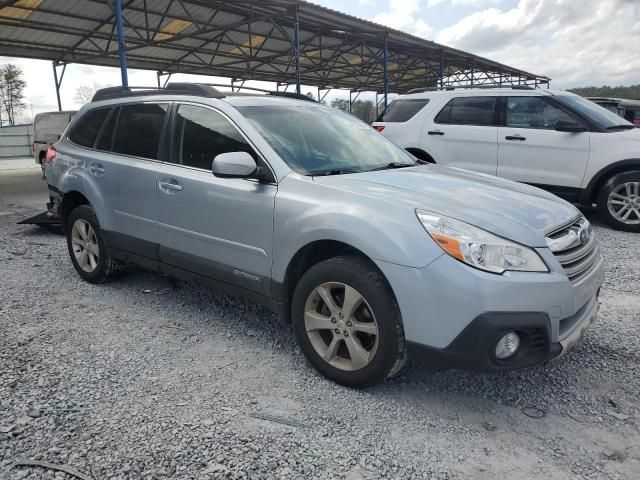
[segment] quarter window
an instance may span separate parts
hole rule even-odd
[[[453,98],[439,113],[435,118],[435,122],[441,124],[469,125],[484,126],[492,126],[496,125],[495,116],[496,97],[483,96],[477,97],[461,97]]]
[[[106,117],[109,112],[110,108],[102,108],[88,111],[74,127],[69,136],[70,141],[80,146],[92,148],[96,140],[98,134]]]
[[[176,113],[176,119],[174,133],[172,162],[179,164],[202,169],[211,170],[213,159],[218,155],[224,153],[242,151],[248,152],[258,161],[257,155],[238,130],[230,121],[221,114],[213,110],[207,108],[189,105],[180,105]]]
[[[388,108],[380,115],[376,121],[381,122],[406,122],[412,118],[424,107],[429,103],[429,99],[423,98],[425,99],[401,99],[395,100],[389,104]]]
[[[544,98],[536,96],[523,96],[521,97],[509,97],[507,102],[506,119],[506,126],[513,128],[545,129],[550,130],[555,130],[557,121],[562,121],[577,122],[573,116],[556,106],[550,103]]]
[[[117,124],[113,148],[113,152],[150,159],[157,159],[160,139],[165,116],[168,108],[166,104],[131,104],[122,106]]]

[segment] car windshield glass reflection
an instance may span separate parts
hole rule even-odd
[[[385,167],[397,169],[397,165],[413,165],[417,162],[411,155],[375,131],[372,127],[352,116],[335,109],[318,105],[302,106],[258,106],[238,107],[241,112],[263,136],[270,145],[291,168],[299,173],[307,175],[316,175],[357,173]]]

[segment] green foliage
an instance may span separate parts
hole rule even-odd
[[[4,118],[9,125],[14,125],[16,117],[24,107],[24,90],[26,83],[24,79],[22,70],[19,66],[12,64],[0,65],[0,125],[2,125]]]
[[[351,107],[351,114],[359,118],[367,123],[372,123],[375,119],[375,107],[372,101],[366,101],[356,100]],[[331,101],[331,107],[337,108],[345,112],[349,112],[349,99],[345,98],[336,98]]]
[[[607,97],[633,99],[640,99],[640,84],[636,85],[612,87],[611,86],[591,87],[585,87],[569,89],[570,92],[587,97]]]

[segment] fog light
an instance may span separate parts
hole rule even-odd
[[[519,335],[515,332],[509,332],[502,337],[498,342],[496,346],[495,353],[497,359],[503,360],[508,358],[515,354],[518,349],[520,345],[520,339]]]

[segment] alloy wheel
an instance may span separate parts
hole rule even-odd
[[[378,326],[374,313],[362,295],[349,285],[337,282],[329,282],[316,287],[309,295],[305,304],[304,319],[305,330],[312,345],[318,355],[335,368],[346,371],[352,371],[359,370],[367,366],[375,356],[378,345]]]
[[[81,219],[77,219],[72,226],[71,237],[72,250],[77,263],[86,273],[91,273],[97,269],[99,258],[99,247],[96,234],[92,226],[85,220]]]
[[[622,223],[630,225],[635,225],[640,224],[640,182],[627,182],[619,185],[611,191],[607,200],[607,205],[609,212],[613,218]]]

